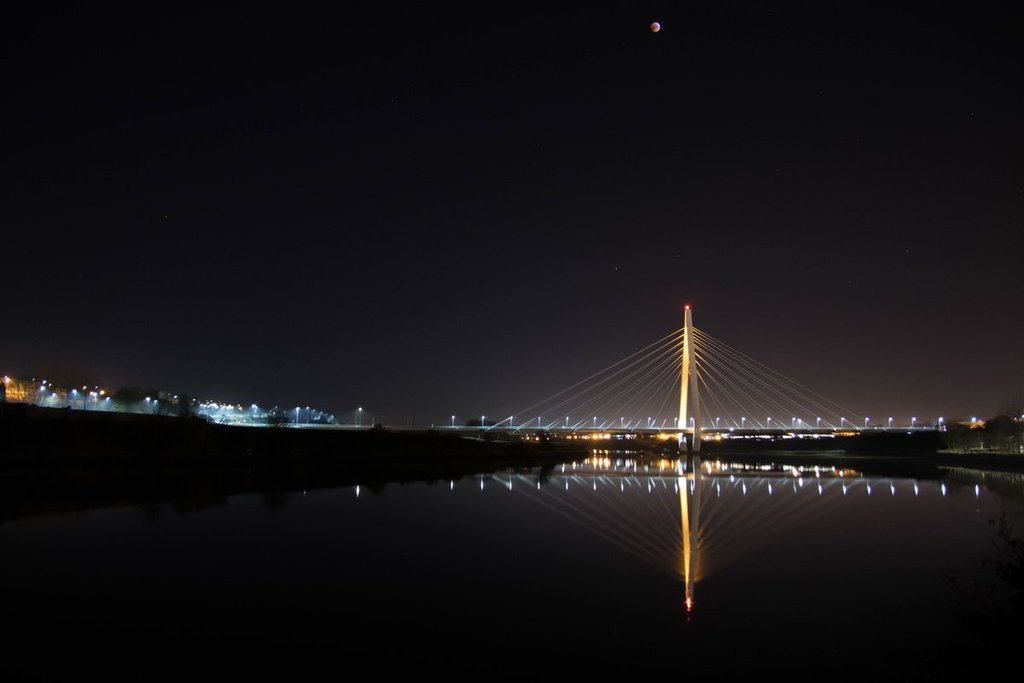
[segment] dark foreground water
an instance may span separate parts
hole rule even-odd
[[[670,461],[644,465],[610,453],[595,462],[570,464],[547,473],[501,473],[451,481],[233,497],[220,507],[185,511],[163,504],[30,518],[0,525],[0,598],[6,629],[0,672],[26,678],[98,673],[113,678],[299,677],[311,675],[347,678],[364,665],[376,676],[402,668],[471,675],[675,671],[694,680],[745,673],[783,674],[790,678],[928,678],[958,670],[977,674],[1005,655],[985,628],[992,620],[965,621],[964,614],[1002,608],[1006,597],[990,560],[998,555],[997,517],[1021,521],[1023,477],[953,470],[940,481],[867,476],[829,468],[752,470],[702,462],[698,476]]]

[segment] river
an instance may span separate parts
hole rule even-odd
[[[9,672],[62,676],[68,668],[175,678],[213,671],[300,674],[328,664],[342,670],[360,661],[376,671],[400,667],[449,672],[616,671],[667,670],[710,678],[738,672],[788,672],[799,679],[828,673],[834,678],[921,676],[974,670],[998,644],[987,630],[1001,623],[992,614],[1007,606],[1006,586],[996,574],[1001,516],[1020,525],[1024,508],[1024,476],[952,469],[931,480],[870,475],[826,465],[795,468],[780,461],[758,467],[715,461],[644,460],[640,454],[608,452],[551,469],[488,473],[451,480],[233,496],[200,510],[162,502],[66,514],[33,516],[0,524],[0,599],[12,631],[3,665]]]

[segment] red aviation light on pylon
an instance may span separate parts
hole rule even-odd
[[[684,306],[684,310],[690,310],[691,308],[692,307],[688,304],[687,304],[685,305]]]

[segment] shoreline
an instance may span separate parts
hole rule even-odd
[[[120,506],[144,506],[167,502],[182,512],[221,505],[232,495],[264,494],[270,507],[281,504],[292,492],[360,486],[377,493],[389,484],[448,481],[505,470],[550,469],[563,462],[588,457],[591,442],[550,439],[537,441],[467,438],[456,433],[373,430],[314,430],[216,425],[199,419],[102,413],[88,414],[41,408],[11,410],[10,404],[0,407],[0,523],[41,515],[71,513]],[[798,466],[838,466],[871,475],[941,480],[950,469],[1024,473],[1024,458],[1010,455],[894,452],[859,454],[835,450],[819,452],[773,448],[711,448],[702,451],[702,458],[749,464],[783,463]],[[641,453],[645,458],[676,457],[680,454],[653,443],[630,441],[615,451]]]

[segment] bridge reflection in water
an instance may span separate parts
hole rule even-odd
[[[681,462],[677,462],[678,488],[680,507],[680,524],[683,547],[682,562],[682,574],[685,587],[685,605],[687,612],[691,612],[694,604],[694,590],[696,577],[697,550],[699,538],[700,505],[701,499],[700,472],[700,456],[693,456],[691,477],[686,477]],[[692,477],[692,489],[689,481]],[[692,505],[689,501],[692,495]]]
[[[484,475],[478,479],[481,493],[493,489],[496,484],[506,491],[523,495],[606,540],[644,562],[675,576],[683,585],[682,605],[688,615],[696,608],[695,586],[715,569],[735,561],[809,515],[836,500],[852,496],[919,496],[926,492],[943,498],[950,492],[946,482],[863,475],[854,470],[830,466],[801,466],[737,464],[691,456],[685,459],[645,461],[628,457],[613,458],[600,452],[585,460],[562,465],[547,473]],[[981,486],[971,486],[970,493],[980,498]],[[730,543],[734,536],[743,536],[744,543]],[[798,505],[785,504],[794,496]]]

